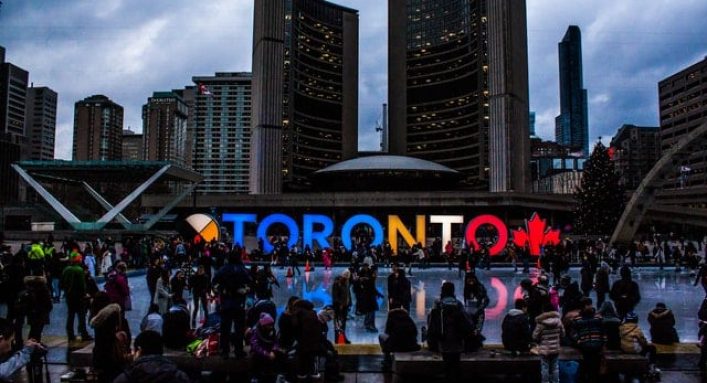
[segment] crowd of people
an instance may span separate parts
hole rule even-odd
[[[335,343],[350,343],[345,331],[352,314],[361,315],[366,330],[377,334],[375,319],[380,299],[386,299],[388,316],[379,340],[388,364],[392,353],[418,351],[424,343],[429,350],[441,353],[450,379],[459,379],[460,354],[483,348],[485,312],[490,300],[485,287],[476,274],[476,269],[492,267],[487,245],[478,250],[436,240],[428,247],[418,244],[393,251],[387,241],[379,246],[368,246],[364,239],[351,252],[338,244],[332,249],[288,248],[286,238],[273,240],[274,252],[263,255],[262,244],[250,251],[237,244],[231,246],[218,242],[186,241],[176,237],[166,240],[144,239],[125,242],[120,253],[110,238],[83,244],[67,238],[57,250],[52,237],[20,248],[14,255],[3,247],[0,298],[6,307],[5,322],[0,321],[0,354],[5,340],[15,352],[15,368],[25,356],[42,350],[42,331],[52,318],[51,311],[63,299],[67,308],[66,333],[68,340],[94,341],[93,368],[101,382],[124,382],[139,376],[138,381],[155,381],[157,373],[179,382],[190,379],[162,354],[164,347],[177,350],[189,349],[198,357],[217,354],[222,358],[238,360],[250,357],[254,364],[253,379],[260,382],[291,381],[320,378],[322,371],[329,382],[340,379]],[[699,263],[706,246],[656,235],[651,241],[637,241],[627,248],[608,248],[603,241],[564,241],[558,246],[547,246],[540,255],[538,280],[525,279],[520,283],[523,293],[502,321],[503,346],[513,355],[531,352],[541,356],[542,382],[558,382],[558,355],[562,346],[576,347],[583,356],[580,374],[586,382],[596,382],[601,371],[602,352],[608,349],[648,356],[651,373],[655,374],[655,344],[678,343],[674,313],[661,302],[648,315],[650,343],[639,325],[635,309],[641,298],[639,286],[632,278],[632,267],[648,256],[661,267],[669,262],[695,270],[695,284],[702,284],[707,295],[707,266]],[[332,305],[315,310],[313,302],[293,296],[279,317],[273,299],[273,287],[280,287],[272,266],[289,267],[288,276],[296,274],[301,263],[313,268],[316,261],[326,268],[343,261],[351,265],[336,277],[331,289]],[[419,329],[409,314],[412,300],[410,276],[414,262],[422,267],[440,260],[457,267],[464,280],[459,297],[452,282],[445,282],[423,328]],[[133,309],[127,270],[144,266],[150,301],[146,313],[134,342],[124,313]],[[530,269],[529,250],[509,245],[503,257],[515,264]],[[707,361],[707,297],[700,311],[699,337],[703,352],[700,369]],[[386,297],[376,288],[380,266],[390,267]],[[575,281],[568,275],[569,265],[581,261],[580,279]],[[620,279],[610,284],[610,274],[619,269]],[[22,328],[29,324],[29,338],[25,343]],[[327,339],[331,325],[335,339]],[[0,364],[0,380],[5,370]]]

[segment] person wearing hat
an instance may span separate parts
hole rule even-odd
[[[66,326],[68,341],[75,341],[74,324],[74,318],[78,315],[78,328],[83,341],[93,340],[86,328],[86,299],[88,295],[85,277],[85,273],[81,265],[83,261],[81,255],[76,255],[70,259],[70,265],[62,272],[61,287],[65,292],[65,296],[67,307],[67,317]]]
[[[638,316],[633,312],[628,312],[625,317],[623,323],[620,327],[621,343],[621,349],[624,353],[631,354],[640,354],[646,356],[647,354],[649,361],[649,370],[652,375],[661,372],[655,366],[656,346],[648,342],[643,332],[638,324]]]
[[[653,343],[669,345],[675,343],[679,343],[679,337],[675,327],[676,320],[672,311],[666,307],[665,303],[659,302],[653,310],[648,315],[648,321],[650,325],[650,329],[651,339]]]
[[[275,321],[269,313],[261,313],[258,321],[250,335],[249,341],[250,345],[250,351],[253,363],[253,370],[254,374],[253,379],[259,382],[274,382],[276,377],[276,372],[279,371],[278,359],[282,356],[274,326]]]

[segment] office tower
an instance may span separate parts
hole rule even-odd
[[[185,154],[185,167],[192,168],[193,161],[193,157],[195,122],[196,94],[197,94],[195,86],[191,85],[181,89],[173,89],[172,92],[182,98],[187,107],[189,112],[187,115],[187,127],[186,144],[187,150]]]
[[[560,115],[556,117],[555,127],[556,131],[556,140],[559,144],[571,147],[575,151],[582,151],[584,157],[589,157],[587,92],[583,85],[582,53],[581,42],[581,33],[578,26],[570,26],[558,48],[559,52],[560,100]]]
[[[256,194],[270,194],[288,190],[302,190],[310,187],[308,177],[310,173],[345,159],[353,158],[357,154],[358,102],[358,12],[323,0],[255,0],[253,59],[253,134],[250,173],[250,192]]]
[[[529,117],[529,133],[530,137],[536,137],[536,132],[535,128],[536,122],[536,112],[532,111],[531,110]]]
[[[215,76],[198,76],[191,78],[196,85],[194,116],[193,147],[193,169],[205,177],[196,190],[203,193],[247,193],[249,189],[249,160],[251,153],[251,87],[252,77],[251,73],[216,73]]]
[[[48,87],[34,87],[33,85],[27,89],[26,122],[25,130],[29,139],[28,146],[28,158],[32,160],[53,160],[54,156],[57,110],[57,93]]]
[[[186,153],[192,149],[187,146],[187,119],[189,111],[187,105],[180,96],[172,92],[154,92],[142,109],[144,150],[143,158],[152,161],[169,161],[177,165],[185,166],[187,157]]]
[[[128,161],[135,161],[144,160],[144,151],[143,134],[136,134],[133,130],[127,129],[123,130],[122,137],[122,159]]]
[[[707,121],[707,56],[705,59],[678,72],[659,82],[660,136],[662,153],[670,149],[672,145]],[[678,164],[673,175],[666,182],[666,188],[707,186],[707,150],[703,146],[695,151],[684,164]]]
[[[650,171],[660,157],[660,131],[659,127],[643,127],[625,124],[620,128],[612,139],[610,147],[613,148],[613,162],[615,171],[620,175],[620,183],[628,190],[635,190],[643,179]]]
[[[528,126],[529,122],[527,33],[525,0],[487,0],[488,21],[489,57],[490,127],[489,132],[489,188],[491,192],[527,192],[530,186],[530,143]]]
[[[122,160],[123,107],[112,101],[104,95],[93,95],[75,103],[73,146],[73,160]]]
[[[468,186],[484,190],[489,189],[489,128],[491,118],[489,84],[489,70],[502,70],[496,82],[499,101],[495,115],[503,119],[523,120],[504,109],[513,107],[507,102],[514,97],[510,92],[518,91],[520,77],[527,76],[527,49],[521,45],[526,33],[524,14],[525,2],[514,4],[503,2],[492,4],[487,0],[388,0],[389,31],[388,36],[388,88],[390,153],[417,157],[440,163],[463,173]],[[492,43],[496,45],[497,65],[490,67],[489,56]],[[497,11],[494,18],[489,17],[490,5]],[[498,177],[505,179],[506,172],[499,168]],[[522,131],[527,132],[527,111]],[[515,18],[518,24],[511,23],[508,18]],[[509,146],[505,141],[498,149]],[[497,129],[494,133],[501,134],[503,129]],[[519,60],[515,64],[505,60]],[[499,159],[509,157],[501,153]],[[527,100],[527,94],[519,97]],[[509,74],[514,78],[503,78]],[[489,26],[492,21],[498,25]]]
[[[0,45],[0,180],[0,202],[16,201],[19,196],[19,176],[9,165],[26,157],[28,141],[25,130],[25,118],[26,96],[28,81],[28,72],[10,63],[5,61],[5,48]]]

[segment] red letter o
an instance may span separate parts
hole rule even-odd
[[[480,246],[476,239],[476,231],[483,225],[487,224],[495,227],[498,233],[498,240],[489,250],[489,255],[494,256],[500,254],[506,247],[508,239],[508,230],[504,222],[496,216],[490,215],[481,215],[476,217],[471,221],[469,223],[466,229],[465,234],[466,242],[472,245],[475,251],[479,250]]]

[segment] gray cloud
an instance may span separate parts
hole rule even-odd
[[[252,0],[159,0],[45,1],[5,0],[0,13],[0,43],[6,46],[8,60],[30,71],[31,82],[55,89],[59,94],[57,157],[70,159],[73,127],[73,103],[92,94],[105,94],[125,107],[126,126],[141,130],[141,107],[153,91],[178,88],[191,83],[192,75],[207,75],[217,71],[251,71]],[[557,45],[569,24],[580,25],[583,33],[585,87],[590,97],[590,137],[604,136],[606,142],[622,123],[658,125],[657,81],[702,58],[707,54],[704,38],[707,34],[707,3],[703,0],[573,0],[527,0],[531,110],[537,111],[537,133],[550,140],[554,135],[554,118],[559,112]],[[360,10],[360,74],[359,147],[364,150],[377,149],[380,138],[373,128],[380,117],[380,105],[387,99],[387,2],[383,0],[334,0],[340,4]]]

